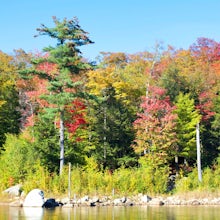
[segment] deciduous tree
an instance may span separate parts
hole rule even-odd
[[[167,97],[163,88],[153,87],[149,87],[149,96],[143,98],[143,101],[141,105],[143,112],[138,113],[138,118],[134,123],[134,127],[136,131],[136,135],[134,149],[139,155],[148,156],[148,154],[153,154],[158,156],[164,162],[171,158],[174,153],[175,148],[176,136],[174,129],[176,116],[173,112],[174,108],[170,102],[169,97]]]

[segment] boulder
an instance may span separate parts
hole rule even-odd
[[[113,200],[113,204],[117,206],[120,205],[124,204],[125,202],[126,204],[127,198],[125,197],[121,197],[123,198],[117,198]]]
[[[42,190],[38,189],[34,189],[28,193],[24,201],[23,206],[26,207],[43,207],[45,201],[44,200],[44,192]]]
[[[153,199],[147,195],[143,195],[142,197],[141,195],[140,202],[143,203],[147,203]]]
[[[160,206],[164,205],[164,203],[161,199],[157,198],[155,198],[151,199],[148,203],[150,205]]]
[[[47,199],[45,203],[44,202],[43,207],[48,208],[54,208],[60,206],[58,205],[63,205],[55,201],[55,199],[51,198],[49,199]]]
[[[11,187],[5,190],[4,189],[4,193],[6,193],[12,196],[20,196],[21,192],[22,192],[21,187],[22,187],[21,184],[17,184],[17,185]]]

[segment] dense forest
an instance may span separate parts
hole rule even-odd
[[[12,55],[0,51],[0,184],[2,190],[12,185],[21,183],[26,191],[34,187],[39,187],[50,193],[65,193],[67,189],[69,163],[72,168],[72,190],[76,193],[110,193],[113,188],[119,193],[138,193],[142,192],[163,193],[178,191],[201,189],[215,191],[220,185],[220,171],[219,158],[220,136],[220,44],[214,40],[202,37],[197,39],[188,49],[176,49],[171,46],[156,45],[153,51],[138,52],[134,54],[101,52],[96,61],[90,62],[83,57],[80,48],[93,43],[87,32],[82,29],[76,18],[70,20],[53,17],[54,27],[50,28],[44,25],[37,29],[39,38],[42,34],[57,40],[57,45],[47,47],[41,52],[37,53],[26,52],[22,49],[16,49]],[[197,177],[197,162],[196,129],[197,124],[200,130],[201,158],[203,180],[199,181]]]

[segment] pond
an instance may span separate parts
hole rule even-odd
[[[79,207],[69,208],[59,207],[54,209],[32,208],[27,207],[25,208],[2,206],[0,206],[0,219],[3,220],[15,219],[30,220],[28,219],[35,220],[85,220],[99,220],[138,220],[142,219],[159,220],[163,219],[164,220],[215,220],[219,219],[220,213],[220,206],[141,206],[123,207],[119,206],[111,207]]]

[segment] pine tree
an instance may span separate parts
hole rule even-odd
[[[83,30],[80,26],[77,17],[71,20],[63,19],[63,21],[59,21],[56,17],[53,17],[55,27],[49,28],[42,24],[40,28],[36,28],[40,35],[46,35],[57,40],[57,45],[54,47],[51,46],[44,48],[45,55],[37,57],[32,61],[35,68],[24,70],[22,74],[31,76],[35,75],[47,81],[47,85],[48,93],[42,94],[41,98],[47,101],[48,106],[43,109],[47,116],[55,118],[58,114],[59,120],[60,151],[60,173],[61,175],[64,164],[64,130],[65,110],[65,106],[69,104],[78,97],[83,96],[83,93],[81,87],[82,82],[80,82],[79,77],[82,72],[91,67],[88,63],[83,61],[79,47],[85,45],[93,43],[88,37],[88,33]],[[54,65],[53,71],[47,72],[36,67],[46,63]]]

